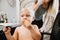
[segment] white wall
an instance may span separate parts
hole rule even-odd
[[[18,6],[18,5],[15,7],[14,8],[9,5],[7,1],[8,0],[1,0],[0,5],[0,11],[5,11],[3,12],[7,13],[8,18],[8,22],[11,23],[16,23],[20,20],[18,19],[19,17],[18,15],[19,13],[18,9],[19,11]],[[16,2],[16,4],[17,4],[17,3]]]

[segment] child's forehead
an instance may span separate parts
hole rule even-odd
[[[26,13],[22,12],[24,13],[20,13],[20,15],[31,15],[28,13]]]
[[[24,8],[20,11],[20,15],[26,15],[35,16],[34,12],[33,11],[26,8]]]
[[[25,8],[21,10],[20,13],[21,14],[30,14],[30,13],[27,8]]]

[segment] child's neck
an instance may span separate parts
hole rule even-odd
[[[27,27],[23,25],[22,25],[22,27]]]

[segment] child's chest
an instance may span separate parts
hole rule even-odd
[[[20,28],[19,30],[21,31],[18,31],[19,37],[21,40],[26,39],[32,39],[32,36],[30,30],[29,30],[25,28]]]

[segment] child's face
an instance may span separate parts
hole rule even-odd
[[[32,21],[33,17],[32,15],[32,18],[29,12],[25,7],[20,13],[20,18],[23,25],[25,19],[26,20],[27,20],[31,23],[33,20]]]

